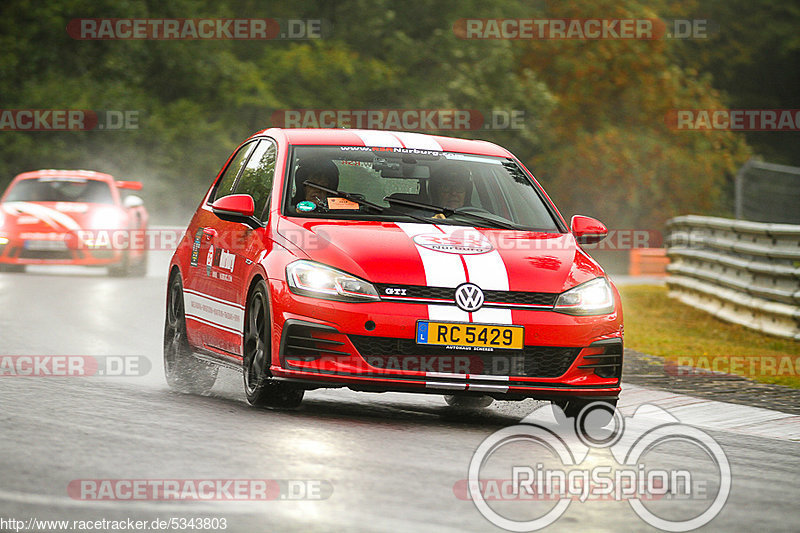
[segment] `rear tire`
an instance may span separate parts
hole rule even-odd
[[[147,273],[148,263],[148,255],[145,251],[141,256],[139,260],[129,270],[128,275],[131,277],[145,277]]]
[[[243,379],[246,396],[249,403],[257,407],[295,408],[301,404],[305,390],[294,385],[274,380],[270,372],[271,356],[271,323],[266,286],[263,281],[259,281],[251,293],[246,306],[243,360]]]
[[[187,338],[184,310],[182,281],[179,274],[174,274],[170,280],[168,293],[164,337],[164,371],[167,382],[171,389],[184,393],[205,394],[209,392],[215,383],[218,371],[218,367],[201,362],[194,357]]]

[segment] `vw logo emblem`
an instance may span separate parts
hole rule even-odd
[[[463,310],[468,312],[472,312],[480,309],[484,302],[484,295],[482,291],[477,285],[470,283],[465,283],[456,288],[455,293],[455,301],[458,307]]]

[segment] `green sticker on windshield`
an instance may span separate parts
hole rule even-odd
[[[304,212],[308,212],[312,211],[316,208],[316,204],[314,202],[310,201],[302,201],[297,204],[296,209],[299,211]]]

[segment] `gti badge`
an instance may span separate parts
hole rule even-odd
[[[474,312],[481,308],[484,302],[484,295],[482,291],[477,285],[470,283],[466,283],[457,287],[455,291],[455,301],[458,307],[463,310],[469,312]]]

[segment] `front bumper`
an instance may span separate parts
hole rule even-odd
[[[123,259],[123,250],[108,248],[94,248],[77,245],[73,234],[46,234],[36,238],[23,238],[15,236],[5,237],[9,241],[4,244],[0,243],[0,264],[11,265],[40,265],[44,264],[57,265],[104,266],[120,263]]]
[[[398,391],[446,394],[484,394],[499,399],[554,399],[572,397],[616,398],[620,391],[623,346],[621,313],[592,317],[576,317],[543,310],[512,310],[513,324],[525,326],[525,346],[523,350],[498,350],[490,351],[415,344],[416,320],[428,318],[426,305],[382,301],[358,304],[326,301],[291,294],[280,281],[272,285],[275,331],[271,371],[274,377],[298,382],[309,388],[339,386],[368,391]]]

